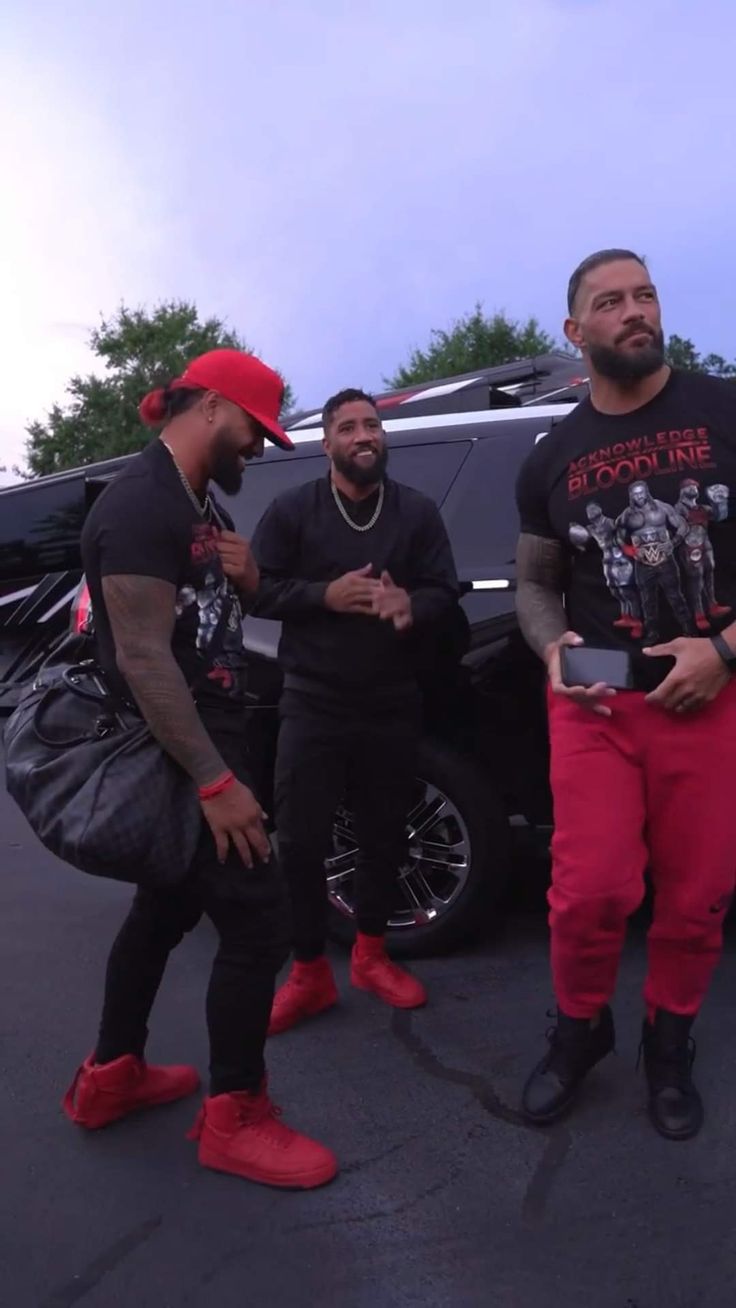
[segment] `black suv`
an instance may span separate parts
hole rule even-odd
[[[523,828],[548,832],[552,817],[547,780],[548,754],[541,667],[522,641],[514,615],[514,555],[518,527],[514,498],[514,481],[523,458],[578,401],[586,388],[574,358],[552,355],[377,397],[389,441],[391,476],[430,495],[440,508],[450,536],[463,589],[462,603],[469,630],[469,647],[458,666],[450,640],[425,671],[425,732],[412,806],[407,816],[407,858],[399,874],[389,936],[395,953],[420,955],[449,947],[489,916],[506,885],[515,830]],[[79,549],[81,525],[92,501],[126,461],[119,459],[0,490],[0,709],[11,709],[19,686],[33,673],[54,641],[83,618],[84,590]],[[275,494],[325,474],[320,411],[295,416],[287,425],[297,448],[290,455],[268,446],[264,458],[249,465],[240,494],[227,504],[239,531],[247,538]],[[243,627],[250,660],[251,723],[264,801],[269,806],[281,679],[276,660],[279,624],[248,617]],[[326,867],[333,933],[346,940],[353,931],[353,879],[356,849],[348,805],[337,812],[333,854]]]

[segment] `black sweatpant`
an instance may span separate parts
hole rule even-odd
[[[146,1042],[148,1018],[171,951],[205,914],[211,920],[220,938],[207,990],[206,1011],[210,1048],[210,1093],[214,1095],[237,1090],[257,1091],[264,1074],[263,1052],[272,1004],[276,975],[288,954],[290,917],[285,883],[276,858],[248,870],[232,847],[225,865],[218,864],[213,837],[203,819],[200,841],[193,864],[179,887],[165,891],[137,890],[131,909],[113,945],[107,967],[104,1004],[96,1052],[97,1061],[107,1063],[129,1052],[142,1057]],[[212,733],[221,755],[243,784],[250,784],[247,757],[240,738]]]
[[[328,698],[286,688],[282,697],[275,781],[275,807],[280,859],[291,896],[294,952],[298,961],[311,961],[325,952],[327,908],[324,860],[332,853],[332,826],[337,807],[344,797],[354,817],[356,841],[360,850],[356,874],[357,929],[369,935],[382,935],[396,897],[396,875],[407,854],[406,822],[414,779],[421,702],[417,691],[383,702],[380,697]]]

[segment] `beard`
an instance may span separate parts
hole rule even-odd
[[[352,456],[348,456],[333,452],[332,459],[335,468],[354,486],[361,488],[379,485],[384,478],[388,464],[388,449],[384,446],[378,448],[374,462],[371,466],[364,466],[357,464]]]
[[[233,446],[233,440],[227,431],[223,430],[219,434],[211,449],[210,479],[228,496],[234,496],[241,490],[243,478],[243,471],[240,465],[241,454]]]
[[[612,381],[625,385],[632,385],[654,374],[663,366],[665,359],[664,333],[660,330],[652,332],[650,344],[636,349],[623,349],[619,346],[588,345],[588,354],[592,365],[599,374]]]

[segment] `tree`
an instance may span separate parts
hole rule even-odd
[[[553,338],[539,328],[538,320],[531,317],[524,325],[509,319],[501,312],[486,317],[479,301],[473,311],[456,321],[448,331],[432,329],[427,350],[415,349],[406,364],[399,368],[391,378],[384,378],[386,385],[394,389],[505,363],[520,358],[547,353],[557,347]]]
[[[147,443],[151,434],[141,423],[137,407],[146,392],[180,374],[190,359],[209,350],[222,347],[249,349],[242,339],[215,317],[200,321],[195,305],[184,300],[161,303],[151,311],[121,307],[110,321],[103,320],[90,336],[90,347],[107,368],[104,376],[72,376],[66,388],[68,402],[52,406],[45,423],[37,421],[28,425],[27,460],[31,475],[42,475],[137,451]],[[293,406],[293,396],[288,385],[285,390],[284,411]]]
[[[703,356],[698,352],[691,340],[672,334],[668,339],[666,347],[666,359],[670,366],[684,371],[701,372],[723,377],[736,377],[736,363],[727,361],[724,357],[713,353]]]

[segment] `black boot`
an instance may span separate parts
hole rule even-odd
[[[701,1097],[692,1082],[691,1073],[695,1055],[695,1046],[689,1034],[695,1018],[674,1014],[660,1008],[656,1013],[654,1023],[644,1020],[641,1049],[649,1088],[649,1114],[656,1129],[665,1137],[675,1140],[685,1140],[697,1134],[703,1124],[704,1112]]]
[[[610,1007],[605,1005],[596,1019],[575,1019],[567,1016],[558,1009],[557,1024],[548,1034],[550,1049],[542,1061],[535,1067],[524,1088],[522,1099],[522,1110],[528,1121],[541,1125],[552,1123],[563,1115],[572,1105],[580,1085],[589,1071],[615,1047],[615,1034],[613,1016]]]

